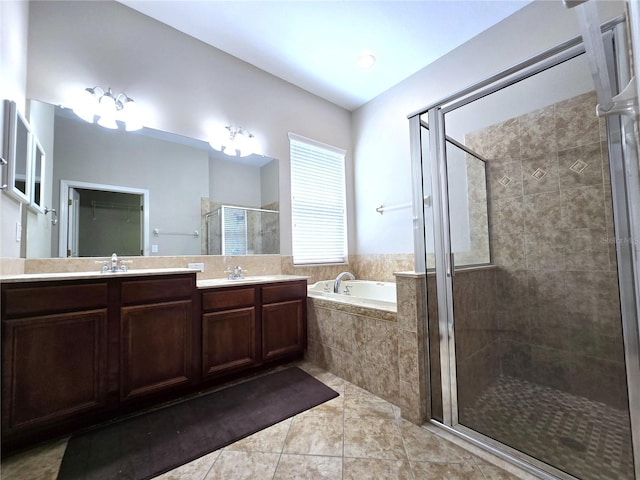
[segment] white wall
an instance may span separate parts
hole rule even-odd
[[[229,160],[224,159],[225,155],[223,153],[218,156],[210,155],[209,180],[209,199],[214,202],[230,205],[259,208],[261,207],[261,182],[260,167],[243,164]]]
[[[0,100],[8,99],[16,102],[19,111],[24,114],[25,110],[27,71],[27,48],[29,4],[23,1],[1,0],[0,8]],[[21,242],[16,242],[16,224],[22,222],[20,204],[4,192],[0,192],[0,215],[2,219],[0,234],[0,257],[16,258],[20,256]],[[4,129],[0,127],[0,145],[4,145]],[[4,119],[4,105],[0,102],[0,119]],[[3,178],[0,178],[0,183],[6,183],[6,169],[3,169]]]
[[[261,180],[261,205],[263,206],[277,202],[279,197],[278,181],[278,160],[275,159],[261,167],[261,172],[260,176]]]
[[[412,211],[408,209],[378,215],[374,210],[378,204],[393,205],[410,203],[412,199],[408,115],[513,65],[579,34],[575,12],[566,9],[560,1],[536,1],[481,34],[387,91],[353,113],[352,129],[354,150],[354,203],[356,211],[355,226],[357,233],[355,248],[358,254],[377,253],[413,253]],[[621,2],[600,2],[602,20],[614,17],[624,10]]]
[[[27,96],[54,104],[69,103],[74,94],[88,86],[100,85],[125,92],[153,114],[149,127],[206,140],[211,124],[234,123],[251,131],[263,145],[262,153],[280,161],[280,203],[282,214],[281,253],[291,254],[291,243],[288,132],[293,132],[351,151],[350,113],[343,109],[224,53],[115,2],[31,2],[29,16],[29,46]]]
[[[185,236],[153,236],[152,231],[157,228],[162,232],[190,233],[201,228],[201,198],[209,195],[209,159],[206,151],[176,143],[127,132],[104,129],[78,120],[56,116],[55,127],[55,147],[54,154],[56,161],[55,175],[53,179],[54,199],[59,199],[60,180],[103,184],[149,190],[149,235],[151,243],[159,246],[158,255],[188,255],[201,254],[200,238]],[[54,252],[58,251],[57,235],[54,235]],[[74,141],[64,141],[71,137]]]

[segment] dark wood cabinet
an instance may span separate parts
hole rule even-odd
[[[164,275],[115,275],[98,279],[18,282],[3,283],[1,303],[2,317],[2,447],[11,450],[126,412],[239,376],[263,366],[299,358],[306,347],[306,280],[269,283],[242,284],[197,290],[194,273],[181,272]]]
[[[106,345],[107,309],[94,310],[38,316],[6,321],[3,327],[3,386],[2,401],[3,415],[2,430],[5,435],[35,426],[52,423],[65,418],[103,408],[106,404],[106,368],[107,352]]]
[[[127,401],[164,391],[196,381],[196,369],[193,361],[194,337],[194,320],[198,319],[194,311],[195,278],[191,276],[128,280],[121,283],[120,334],[120,401]]]
[[[242,285],[235,287],[216,288],[202,291],[202,370],[204,379],[213,378],[279,360],[293,359],[303,354],[306,343],[306,280],[270,284]]]
[[[193,380],[192,349],[192,305],[190,299],[181,301],[125,307],[121,309],[121,361],[120,365],[121,385],[120,393],[122,401],[154,393],[188,383]]]
[[[307,291],[306,282],[291,282],[284,284],[268,285],[262,286],[262,356],[264,360],[272,360],[291,355],[301,354],[306,347],[306,295]]]
[[[108,286],[106,282],[91,282],[83,284],[2,285],[2,434],[4,438],[34,429],[56,424],[66,419],[104,409],[107,405],[108,317]]]
[[[256,319],[256,287],[227,288],[202,291],[202,366],[203,378],[207,379],[238,370],[250,367],[258,363]]]
[[[262,305],[262,343],[263,359],[270,360],[284,356],[303,352],[305,345],[306,334],[304,326],[303,312],[304,302],[301,300],[293,300],[291,301]]]

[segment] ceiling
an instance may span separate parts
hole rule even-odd
[[[118,0],[123,4],[230,54],[242,60],[349,110],[355,109],[528,4],[532,0],[401,0],[383,1],[349,0],[224,1],[158,0]],[[357,60],[366,51],[376,56],[376,63],[369,69],[358,68]]]

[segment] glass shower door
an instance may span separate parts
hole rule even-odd
[[[471,437],[476,437],[557,476],[617,480],[635,478],[622,312],[619,286],[632,281],[620,245],[620,229],[626,213],[612,204],[626,193],[625,186],[611,177],[611,162],[620,162],[614,151],[615,124],[595,117],[596,98],[585,56],[575,52],[511,83],[430,109],[422,120],[430,125],[430,143],[440,147],[431,150],[432,188],[442,202],[434,202],[434,220],[440,348],[430,351],[431,365],[440,365],[441,383],[431,389],[435,396],[442,387],[442,415],[431,417]]]

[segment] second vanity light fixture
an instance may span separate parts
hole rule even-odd
[[[110,88],[105,89],[99,86],[90,88],[86,88],[73,109],[74,113],[84,120],[90,123],[96,122],[100,126],[111,129],[117,129],[118,125],[117,120],[124,123],[126,131],[133,131],[141,129],[143,126],[141,122],[140,113],[134,101],[123,92],[115,95]]]
[[[238,156],[244,157],[255,153],[256,147],[256,140],[254,135],[244,128],[231,125],[224,127],[227,131],[222,131],[218,132],[217,138],[213,139],[209,142],[211,147],[224,153],[231,156]]]

